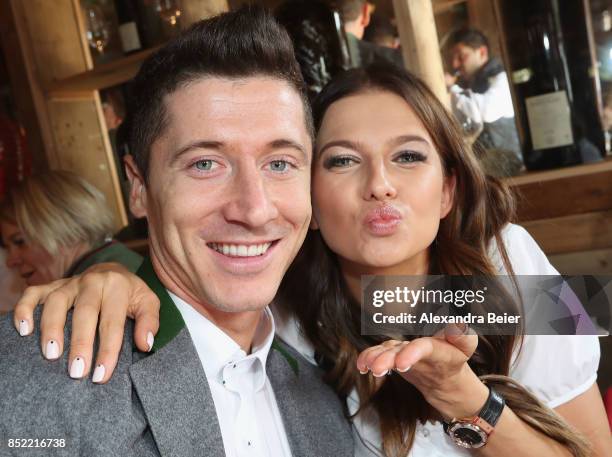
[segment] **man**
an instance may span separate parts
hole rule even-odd
[[[366,0],[331,0],[334,8],[338,10],[344,24],[344,29],[346,33],[351,61],[353,67],[360,67],[369,65],[377,61],[381,61],[390,62],[399,66],[403,67],[403,61],[401,53],[398,49],[380,46],[370,42],[363,40],[364,33],[370,22],[372,7]]]
[[[477,138],[485,149],[500,149],[510,153],[509,166],[513,168],[520,167],[522,155],[515,123],[512,99],[506,72],[501,61],[497,57],[490,57],[488,40],[482,32],[472,29],[466,29],[455,32],[450,39],[452,67],[460,79],[455,82],[453,78],[449,80],[452,102],[455,113],[467,130],[482,130]]]
[[[68,369],[71,377],[82,378],[90,371],[91,354],[78,353],[69,360],[53,340],[43,343],[43,353],[56,362],[40,361],[35,338],[20,338],[12,328],[10,317],[0,323],[0,455],[38,455],[129,456],[352,456],[352,438],[338,398],[321,380],[321,373],[280,341],[274,341],[274,321],[267,307],[305,237],[311,214],[309,194],[312,124],[300,74],[287,33],[262,10],[243,10],[203,21],[147,58],[134,82],[133,112],[129,113],[129,145],[133,156],[127,159],[132,213],[149,219],[151,259],[138,272],[160,299],[161,326],[148,355],[131,347],[133,328],[127,327],[122,350],[113,379],[102,385],[71,380],[62,374]],[[107,367],[99,365],[94,368],[93,382],[104,382]],[[31,449],[23,438],[52,439]]]

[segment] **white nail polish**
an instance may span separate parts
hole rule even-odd
[[[409,366],[407,367],[402,369],[398,368],[396,368],[397,371],[401,373],[404,373],[410,370],[411,366]]]
[[[80,357],[76,357],[73,361],[70,368],[70,377],[76,379],[80,379],[83,375],[85,367],[84,360]]]
[[[59,358],[59,346],[57,342],[53,340],[51,340],[47,343],[45,351],[45,357],[49,360],[54,360],[58,358]]]
[[[152,348],[154,343],[154,337],[152,333],[153,332],[148,332],[147,337],[148,351],[151,351]]]
[[[361,370],[359,370],[360,374],[364,375],[368,373],[370,371],[367,369],[363,371]]]
[[[105,369],[104,365],[100,364],[98,365],[97,365],[94,371],[92,378],[92,382],[97,383],[101,382],[103,380],[105,373]]]
[[[378,378],[381,377],[385,376],[388,372],[388,370],[386,370],[380,373],[373,373],[373,376]]]
[[[25,336],[29,334],[29,325],[28,321],[24,320],[21,320],[19,324],[19,332],[20,336]]]

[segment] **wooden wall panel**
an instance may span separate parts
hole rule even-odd
[[[189,0],[187,1],[183,0],[181,3],[182,10],[181,17],[181,21],[182,27],[186,27],[198,21],[218,14],[229,10],[228,0]]]
[[[612,248],[608,249],[604,249],[591,251],[585,251],[573,253],[552,255],[548,257],[550,261],[560,273],[571,275],[608,275],[612,276]]]
[[[88,99],[66,101],[62,100],[49,101],[49,108],[59,160],[58,168],[69,170],[82,176],[102,191],[105,195],[109,206],[115,212],[115,220],[117,229],[127,225],[125,207],[121,195],[118,176],[115,161],[107,135],[101,133],[106,131],[99,98],[96,92]]]
[[[600,249],[612,248],[612,210],[603,211],[542,220],[523,222],[521,223],[529,232],[547,254],[557,254]]]

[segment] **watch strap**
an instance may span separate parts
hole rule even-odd
[[[488,423],[491,427],[495,427],[503,411],[505,404],[505,400],[496,390],[489,386],[489,395],[486,402],[481,410],[478,414],[478,417],[482,419]]]

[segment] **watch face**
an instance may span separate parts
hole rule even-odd
[[[484,446],[487,440],[487,435],[481,428],[474,424],[468,423],[453,423],[449,429],[449,434],[456,444],[462,447],[469,448],[478,448]]]

